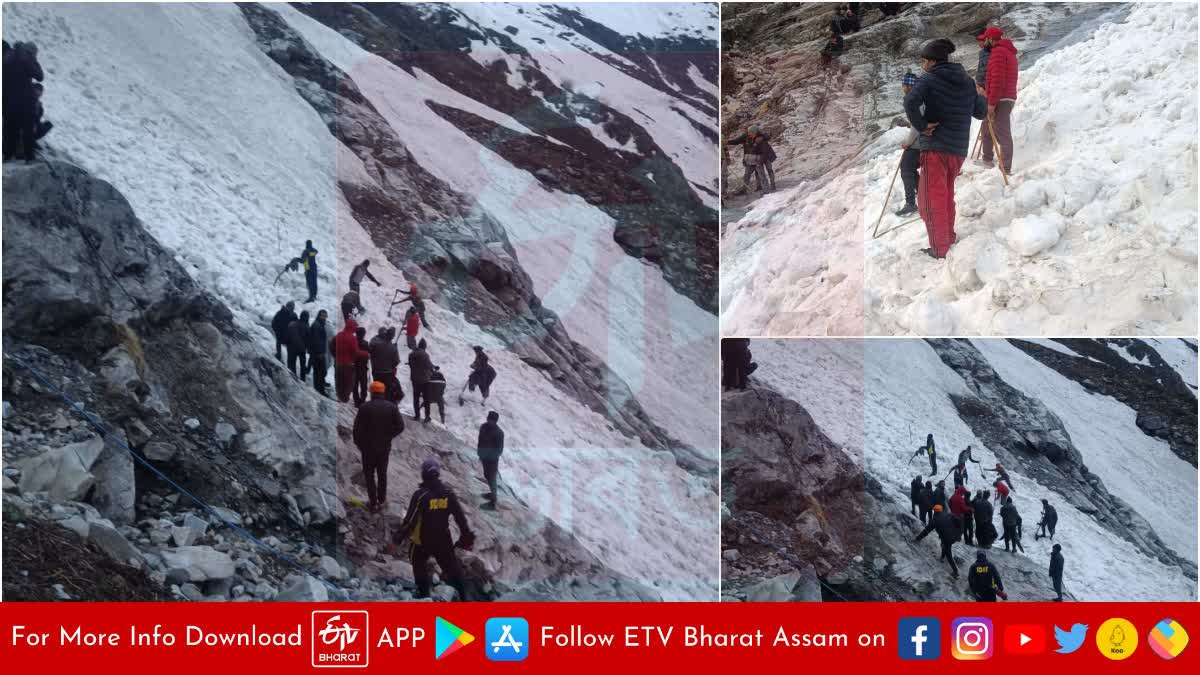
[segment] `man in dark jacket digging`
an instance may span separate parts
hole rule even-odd
[[[386,502],[386,489],[388,464],[392,440],[405,430],[403,418],[397,406],[386,399],[386,385],[377,381],[370,385],[372,397],[370,401],[357,410],[354,423],[353,440],[360,451],[371,513],[382,511]]]
[[[487,421],[480,426],[478,439],[477,453],[482,465],[485,480],[490,490],[482,495],[486,501],[480,508],[486,510],[496,510],[498,499],[498,464],[504,449],[504,434],[498,423],[499,416],[497,412],[491,410],[487,416]]]
[[[444,396],[446,385],[446,379],[438,366],[434,364],[429,379],[426,383],[423,394],[424,422],[428,424],[431,420],[431,404],[437,406],[441,423],[445,425],[445,407]]]
[[[944,258],[956,240],[954,229],[955,217],[954,182],[969,151],[972,119],[984,119],[987,108],[985,99],[976,93],[975,84],[961,64],[949,62],[949,56],[955,49],[954,44],[947,39],[935,39],[923,46],[920,55],[922,68],[925,72],[904,99],[905,113],[912,127],[922,135],[921,145],[920,188],[918,192],[918,209],[926,225],[930,248],[923,251],[937,259]]]
[[[1003,38],[1003,33],[999,28],[991,26],[983,34],[985,43],[991,51],[987,66],[986,90],[988,123],[983,124],[982,141],[982,163],[986,166],[994,166],[994,148],[992,137],[993,130],[1001,155],[1001,165],[1005,174],[1009,176],[1012,172],[1013,145],[1011,131],[1011,116],[1016,100],[1018,77],[1018,62],[1016,48],[1010,40]]]

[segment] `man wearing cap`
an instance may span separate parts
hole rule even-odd
[[[743,192],[750,191],[750,181],[752,177],[756,179],[757,189],[764,193],[769,192],[775,188],[773,165],[776,155],[770,144],[767,136],[757,124],[751,124],[746,131],[727,140],[726,145],[743,145],[743,163],[745,170],[743,180]]]
[[[986,88],[985,90],[987,70],[991,49],[986,42],[985,38],[986,30],[984,34],[978,35],[976,39],[979,52],[975,77],[977,93],[981,95],[986,95]]]
[[[910,128],[910,133],[901,146],[904,148],[900,164],[900,172],[905,194],[905,206],[896,212],[896,216],[905,216],[919,211],[916,203],[919,181],[920,153],[919,141],[922,136],[915,130]],[[902,78],[902,91],[906,97],[918,80],[916,75],[907,71]]]
[[[1011,116],[1016,100],[1018,73],[1017,51],[1011,40],[1006,39],[999,28],[991,26],[983,34],[985,45],[992,51],[987,66],[986,87],[987,113],[990,124],[984,124],[982,141],[983,165],[990,167],[994,165],[994,150],[992,140],[993,129],[1001,155],[1001,164],[1005,174],[1011,174],[1013,149],[1011,130]]]
[[[955,215],[954,182],[969,151],[972,118],[983,119],[986,113],[986,100],[975,91],[975,84],[962,65],[948,60],[955,47],[951,40],[935,39],[924,45],[920,53],[921,65],[926,74],[918,79],[904,99],[904,109],[911,126],[921,134],[920,186],[918,192],[918,210],[926,225],[930,248],[923,251],[937,259],[943,259],[956,240],[954,229]]]
[[[957,564],[953,556],[952,547],[961,535],[961,531],[950,514],[945,509],[940,503],[933,506],[933,515],[929,523],[916,538],[913,542],[919,542],[931,532],[936,531],[939,537],[941,546],[941,555],[940,560],[947,562],[950,566],[953,579],[957,579],[959,575]]]
[[[983,602],[997,602],[997,596],[1007,599],[999,573],[994,564],[988,560],[986,552],[979,550],[977,554],[977,558],[968,575],[968,581],[969,587],[976,601]]]
[[[421,469],[422,482],[411,498],[404,520],[393,536],[393,543],[398,544],[411,535],[410,560],[413,570],[417,598],[429,597],[430,583],[428,561],[431,556],[437,561],[443,579],[457,590],[459,600],[464,600],[463,578],[454,548],[472,549],[475,540],[455,493],[440,480],[440,466],[434,458],[424,460]],[[451,516],[457,524],[460,534],[459,541],[454,544],[449,526]]]
[[[386,385],[378,380],[370,384],[371,400],[358,409],[354,420],[353,440],[360,451],[369,502],[368,508],[372,512],[382,512],[386,503],[386,492],[387,472],[392,440],[404,431],[403,417],[397,405],[386,398]]]

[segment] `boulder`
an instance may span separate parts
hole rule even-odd
[[[81,516],[72,516],[71,517],[57,521],[57,524],[77,534],[81,539],[88,540],[90,526]]]
[[[235,573],[234,563],[230,556],[206,546],[186,546],[173,549],[166,549],[161,552],[164,563],[169,569],[178,568],[183,569],[187,572],[189,581],[198,582],[232,577]]]
[[[783,575],[777,576],[754,585],[747,590],[748,602],[792,602],[793,590],[799,581],[801,576],[799,572],[793,572]]]
[[[319,563],[319,568],[321,572],[325,577],[340,580],[346,577],[346,572],[336,560],[329,556],[321,556]]]
[[[243,524],[243,520],[240,514],[227,508],[212,506],[210,508],[220,519],[239,526]]]
[[[292,574],[285,581],[285,587],[275,596],[274,600],[280,602],[324,602],[328,600],[328,588],[318,580],[308,575]]]
[[[113,444],[104,444],[103,450],[91,470],[95,480],[95,491],[90,501],[102,515],[119,525],[132,523],[135,517],[135,505],[136,495],[133,460],[126,450]]]
[[[140,567],[142,563],[142,556],[139,550],[135,547],[115,528],[97,520],[89,523],[88,536],[88,541],[95,544],[116,561],[126,565]]]
[[[47,492],[51,502],[57,503],[82,500],[96,481],[90,470],[104,449],[105,443],[100,437],[96,436],[85,441],[50,450],[20,464],[21,474],[19,488],[22,493]]]
[[[164,442],[150,442],[144,447],[143,452],[144,456],[149,460],[153,462],[168,462],[173,459],[177,448],[173,444]]]
[[[171,529],[171,538],[174,542],[175,546],[180,547],[184,547],[191,546],[200,537],[194,529],[187,527],[182,527],[176,526]]]

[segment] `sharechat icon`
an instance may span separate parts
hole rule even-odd
[[[1055,639],[1059,648],[1055,650],[1057,654],[1069,654],[1078,650],[1084,644],[1089,626],[1077,623],[1071,626],[1070,630],[1064,630],[1055,625],[1054,630]]]

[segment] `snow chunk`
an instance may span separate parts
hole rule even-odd
[[[1060,215],[1053,212],[1038,216],[1028,216],[1014,220],[1008,230],[1008,244],[1011,249],[1024,256],[1033,256],[1052,247],[1057,244],[1066,227],[1065,219]]]

